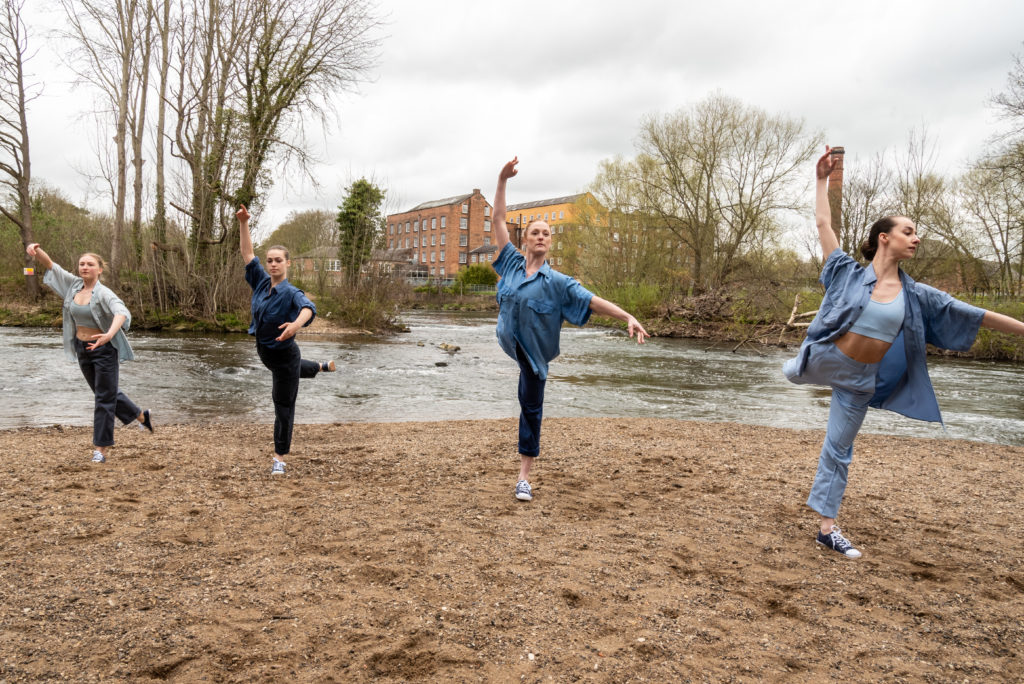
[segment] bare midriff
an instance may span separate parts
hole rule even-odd
[[[851,332],[847,332],[835,341],[835,346],[847,356],[861,363],[876,363],[882,360],[892,343]]]
[[[76,331],[76,338],[85,342],[92,342],[95,336],[102,335],[104,331],[94,328],[83,326],[77,326]]]

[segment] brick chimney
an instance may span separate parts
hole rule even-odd
[[[842,226],[842,206],[843,166],[845,150],[843,146],[831,147],[831,154],[834,164],[828,179],[828,193],[831,212],[831,221],[833,229],[837,236],[841,234]]]

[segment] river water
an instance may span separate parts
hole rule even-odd
[[[736,422],[781,427],[823,429],[827,419],[829,390],[788,384],[779,368],[796,350],[730,351],[732,345],[689,340],[655,339],[640,347],[619,332],[592,327],[563,329],[560,357],[551,363],[545,403],[545,417],[647,417]],[[338,372],[301,381],[297,411],[298,423],[365,421],[426,421],[517,416],[517,365],[501,351],[494,336],[495,316],[483,314],[416,313],[402,316],[412,332],[377,340],[363,336],[311,337],[299,339],[305,359],[337,359]],[[137,359],[121,366],[121,386],[139,405],[151,408],[157,423],[273,422],[269,372],[261,365],[249,336],[192,336],[132,333],[130,337]],[[932,358],[928,362],[948,430],[883,411],[869,411],[864,431],[916,436],[941,437],[1024,445],[1024,365]],[[76,364],[64,360],[58,330],[0,328],[0,383],[6,399],[0,406],[0,427],[91,424],[92,396]],[[461,347],[453,355],[438,348],[443,343]]]

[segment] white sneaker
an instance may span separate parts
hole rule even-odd
[[[98,450],[93,450],[93,454],[91,462],[96,463],[104,463],[106,459],[104,454]]]
[[[532,490],[530,484],[525,480],[520,480],[517,484],[515,490],[515,498],[521,501],[532,501]]]
[[[285,474],[285,467],[286,463],[277,459],[273,459],[273,464],[271,474],[274,475],[281,475]]]

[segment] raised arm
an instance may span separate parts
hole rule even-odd
[[[255,256],[252,245],[249,224],[250,215],[245,205],[240,205],[240,209],[236,213],[239,222],[240,242],[240,251],[245,264],[249,264]]]
[[[643,344],[644,338],[650,336],[636,318],[613,303],[597,296],[593,296],[590,301],[590,308],[595,314],[616,318],[627,323],[627,329],[631,339],[635,334],[638,343]]]
[[[499,253],[510,240],[506,224],[506,188],[507,180],[518,173],[515,167],[518,163],[518,158],[514,157],[511,161],[507,162],[500,171],[494,198],[492,221],[494,228],[497,248]]]
[[[816,168],[815,205],[815,219],[824,258],[828,257],[835,249],[839,248],[839,243],[831,224],[831,210],[828,195],[828,178],[833,168],[834,161],[831,155],[831,148],[826,145],[826,153],[817,161]]]
[[[990,311],[986,311],[981,323],[982,326],[993,330],[1024,336],[1024,322],[1019,321],[1009,316]]]
[[[40,246],[39,243],[32,243],[27,246],[26,250],[27,254],[35,259],[46,271],[53,267],[53,262],[51,259]]]

